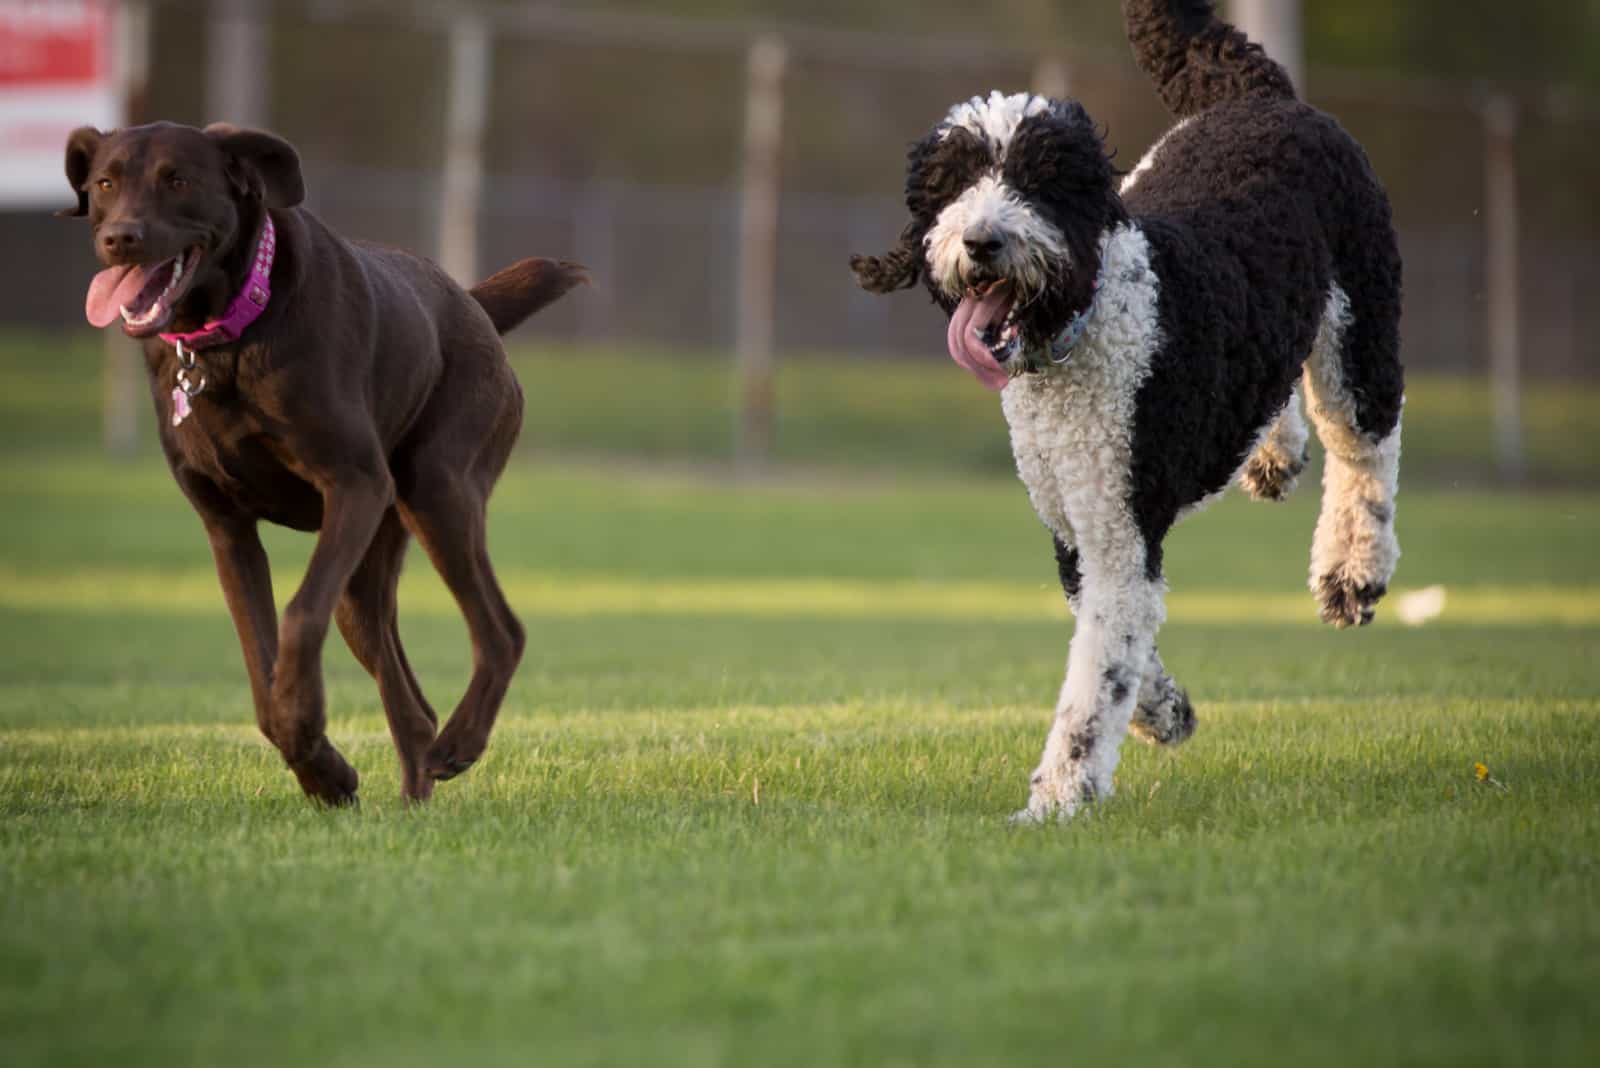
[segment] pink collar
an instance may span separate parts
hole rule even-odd
[[[159,337],[170,343],[181,343],[189,349],[201,349],[233,342],[263,313],[271,297],[270,278],[275,254],[275,228],[269,214],[265,216],[254,252],[250,273],[242,289],[230,304],[222,318],[209,321],[199,330],[183,333],[161,333]]]

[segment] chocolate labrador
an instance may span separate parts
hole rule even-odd
[[[69,138],[64,165],[78,204],[62,214],[88,217],[102,270],[89,286],[85,315],[99,328],[120,320],[125,334],[141,339],[167,464],[204,525],[248,671],[258,723],[312,799],[336,805],[355,801],[359,776],[327,737],[320,655],[331,616],[356,658],[377,682],[401,766],[403,795],[417,802],[480,758],[524,647],[524,631],[498,587],[486,546],[486,503],[519,434],[524,399],[498,337],[586,278],[581,267],[542,259],[523,260],[465,292],[435,265],[409,253],[340,238],[301,206],[304,188],[296,150],[274,134],[219,124],[202,129],[158,123],[106,133],[82,127]],[[475,665],[466,693],[442,731],[407,661],[397,626],[396,587],[408,541],[420,541],[466,617]],[[278,621],[259,521],[319,533],[303,581]]]

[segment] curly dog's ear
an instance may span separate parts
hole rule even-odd
[[[65,156],[65,174],[77,197],[76,207],[63,209],[55,213],[62,217],[80,217],[88,215],[88,176],[95,156],[106,134],[93,127],[85,126],[73,131],[68,140]]]
[[[882,294],[914,286],[921,276],[923,268],[922,247],[914,227],[908,227],[895,248],[882,256],[852,255],[850,265],[858,283],[865,291]]]

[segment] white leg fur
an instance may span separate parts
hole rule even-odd
[[[1100,561],[1108,566],[1100,581],[1091,583],[1087,578],[1069,654],[1066,675],[1040,762],[1031,779],[1028,806],[1013,817],[1021,823],[1072,818],[1081,805],[1111,795],[1122,742],[1134,712],[1143,672],[1154,647],[1154,637],[1164,617],[1162,583],[1144,580],[1142,541],[1132,532],[1131,553],[1120,554],[1138,560]]]
[[[1146,575],[1146,548],[1128,505],[1132,431],[1136,396],[1160,342],[1157,312],[1158,281],[1150,265],[1148,242],[1136,225],[1123,225],[1102,237],[1102,288],[1081,343],[1069,363],[1044,373],[1016,378],[1001,394],[1019,473],[1042,520],[1078,551],[1082,582],[1066,673],[1042,759],[1032,778],[1028,807],[1015,818],[1031,822],[1071,817],[1085,801],[1110,794],[1120,751],[1154,648],[1155,635],[1164,617],[1163,583]]]
[[[1330,292],[1326,311],[1304,374],[1311,416],[1326,451],[1323,501],[1311,552],[1310,587],[1321,603],[1323,619],[1340,627],[1370,622],[1376,602],[1392,576],[1401,552],[1394,531],[1394,499],[1397,492],[1400,445],[1400,425],[1379,442],[1362,433],[1356,423],[1354,402],[1344,381],[1341,363],[1341,340],[1353,317],[1347,296],[1336,284]]]

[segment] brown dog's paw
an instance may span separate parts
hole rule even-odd
[[[402,799],[409,804],[422,804],[431,799],[434,787],[434,780],[425,764],[420,764],[414,768],[407,767],[402,769]]]
[[[355,806],[358,802],[357,792],[359,783],[359,775],[330,742],[323,738],[310,757],[290,766],[306,795],[318,802],[332,807]]]
[[[479,733],[455,728],[456,724],[452,721],[432,744],[426,756],[425,766],[427,774],[432,780],[441,781],[449,780],[466,771],[476,763],[485,749],[486,741]]]

